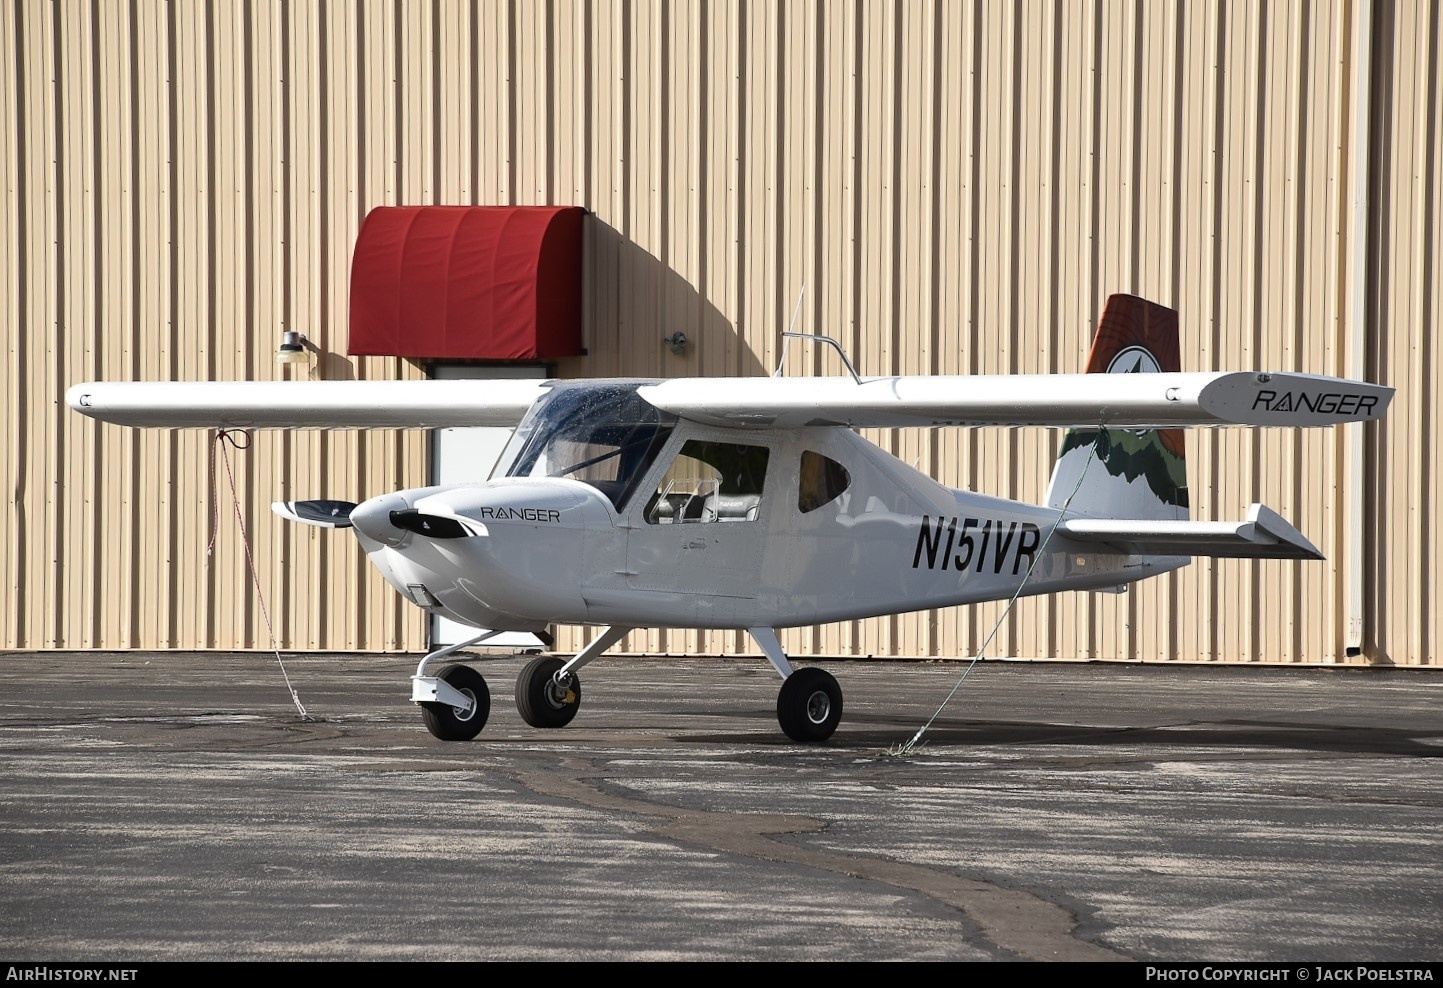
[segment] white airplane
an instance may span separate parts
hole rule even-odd
[[[329,500],[277,503],[276,513],[299,523],[353,529],[373,564],[402,596],[426,610],[479,629],[474,639],[427,654],[412,681],[428,729],[441,740],[471,740],[483,729],[491,706],[485,679],[463,663],[428,672],[431,662],[507,630],[544,635],[553,622],[603,628],[574,658],[540,655],[519,674],[515,695],[519,713],[532,727],[563,727],[576,715],[582,695],[578,671],[636,627],[745,629],[782,677],[776,712],[782,731],[798,742],[824,741],[838,728],[844,700],[836,678],[818,667],[792,669],[776,629],[1071,590],[1112,590],[1184,566],[1195,556],[1322,559],[1317,549],[1287,521],[1257,503],[1240,522],[1189,521],[1182,426],[1326,426],[1381,418],[1394,391],[1375,384],[1294,373],[1180,373],[1176,312],[1133,296],[1113,295],[1100,321],[1084,374],[1012,376],[523,381],[87,383],[69,389],[68,405],[95,420],[132,426],[238,429],[517,427],[487,483],[401,490],[358,503]],[[1033,505],[945,487],[860,437],[856,427],[1039,426],[1067,428],[1045,504]]]

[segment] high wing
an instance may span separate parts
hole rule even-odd
[[[1303,373],[1199,373],[919,376],[853,380],[849,378],[679,378],[639,387],[640,396],[660,409],[697,422],[733,428],[999,426],[1162,428],[1185,426],[1323,426],[1381,418],[1392,398],[1393,388]],[[308,429],[425,428],[516,425],[549,385],[541,380],[506,381],[178,382],[99,382],[76,385],[67,392],[68,406],[87,416],[115,424],[161,428]]]
[[[811,378],[678,379],[641,387],[638,393],[654,406],[688,419],[712,425],[742,428],[779,428],[821,426],[877,427],[1008,426],[1163,428],[1186,426],[1323,426],[1380,419],[1392,397],[1393,388],[1330,377],[1291,373],[1214,372],[1194,373],[920,376],[867,379]]]
[[[104,422],[141,427],[244,429],[273,428],[304,429],[433,428],[480,426],[515,426],[538,397],[545,393],[546,383],[534,380],[456,381],[232,382],[98,382],[75,385],[67,393],[67,403],[73,410]]]

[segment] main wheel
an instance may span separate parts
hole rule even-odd
[[[783,683],[778,695],[777,706],[777,717],[782,730],[793,740],[801,742],[824,741],[832,735],[840,721],[843,708],[842,692],[835,678],[824,670],[812,666],[795,670]]]
[[[472,668],[462,665],[452,665],[442,669],[437,677],[473,700],[474,706],[470,711],[439,702],[421,703],[423,719],[428,730],[438,739],[452,741],[472,740],[484,727],[489,716],[490,700],[489,690],[483,676]]]
[[[565,665],[564,661],[554,657],[538,657],[526,665],[518,676],[515,693],[517,709],[526,724],[541,728],[558,728],[567,725],[576,715],[581,699],[581,685],[577,674],[569,674],[564,686],[555,683],[555,673]]]

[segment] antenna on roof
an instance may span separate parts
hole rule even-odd
[[[772,377],[776,378],[781,377],[789,344],[789,338],[796,335],[793,331],[799,316],[805,291],[805,283],[802,284],[794,310],[792,318],[787,331],[783,333],[782,348],[777,367]]]

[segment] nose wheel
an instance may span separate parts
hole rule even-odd
[[[817,742],[827,740],[836,729],[841,719],[843,704],[841,689],[835,678],[824,670],[813,666],[796,670],[784,680],[777,699],[777,717],[782,730],[792,739],[799,742]]]
[[[467,741],[476,737],[484,727],[489,716],[490,702],[489,690],[483,676],[470,667],[462,665],[452,665],[441,670],[437,677],[453,689],[464,702],[459,704],[436,701],[420,703],[424,722],[428,730],[438,739],[450,741]]]
[[[518,711],[528,725],[540,728],[558,728],[569,724],[577,712],[581,698],[581,684],[575,672],[569,672],[558,682],[556,674],[565,664],[561,658],[543,656],[533,660],[524,667],[517,679],[515,697]]]

